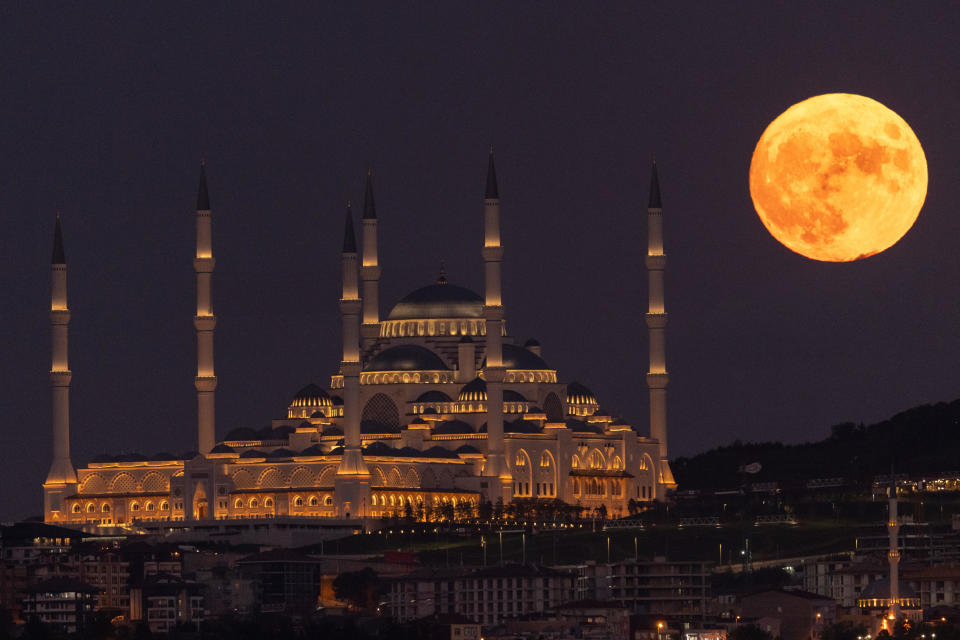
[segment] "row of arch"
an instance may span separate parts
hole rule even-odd
[[[98,473],[89,474],[83,479],[79,488],[79,494],[131,493],[143,491],[152,493],[169,492],[170,488],[170,478],[156,471],[147,472],[139,481],[133,474],[125,472],[118,473],[108,482],[107,478]],[[177,475],[182,475],[182,471],[178,471]]]
[[[261,471],[256,475],[246,468],[241,468],[234,472],[232,476],[234,488],[242,490],[260,488],[269,489],[291,487],[289,488],[320,486],[328,486],[333,484],[336,471],[336,465],[326,465],[320,472],[316,472],[307,467],[301,466],[296,468],[288,475],[283,473],[279,467],[270,467]]]

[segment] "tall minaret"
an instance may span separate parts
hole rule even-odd
[[[343,356],[341,367],[344,384],[344,444],[341,462],[335,480],[335,494],[340,507],[340,515],[346,517],[365,517],[368,508],[370,474],[363,459],[361,444],[361,417],[359,389],[360,361],[360,316],[362,304],[358,288],[358,258],[351,206],[348,202],[347,208],[342,255],[342,295],[340,302],[342,318]]]
[[[44,485],[44,517],[47,522],[62,520],[67,516],[62,499],[75,492],[77,477],[70,459],[69,419],[69,392],[72,375],[68,363],[68,324],[71,316],[67,300],[66,262],[59,213],[56,218],[51,269],[51,306],[52,358],[50,376],[52,394],[53,460]]]
[[[889,592],[890,596],[888,616],[891,620],[899,619],[900,613],[899,590],[899,563],[900,557],[898,539],[899,524],[898,515],[897,488],[895,476],[891,470],[891,483],[889,489],[889,512],[888,522],[889,544],[888,554],[889,562]]]
[[[211,291],[211,282],[215,261],[212,252],[211,213],[204,162],[201,167],[196,210],[196,255],[194,261],[197,285],[197,308],[194,323],[197,333],[197,374],[195,380],[198,404],[198,451],[202,454],[208,453],[215,444],[215,391],[217,384],[214,368],[213,339],[216,320],[213,311]]]
[[[366,349],[373,345],[379,335],[379,315],[378,288],[381,271],[378,261],[377,230],[377,220],[372,181],[372,171],[368,169],[366,183],[361,231],[362,237],[362,264],[360,270],[360,275],[363,283],[362,300],[362,319],[361,332],[363,348]]]
[[[649,331],[649,369],[647,376],[650,398],[650,437],[659,441],[659,460],[657,498],[662,497],[663,491],[676,486],[668,461],[666,406],[666,387],[668,383],[665,350],[665,329],[667,322],[664,297],[664,271],[666,260],[664,249],[662,208],[657,166],[655,161],[652,166],[648,209],[648,250],[646,258],[649,280],[649,308],[645,318]]]
[[[483,470],[483,476],[499,479],[499,483],[488,488],[488,497],[492,500],[502,496],[506,502],[512,498],[512,477],[505,456],[503,425],[503,380],[506,373],[502,363],[502,343],[504,312],[502,301],[501,276],[501,264],[504,252],[501,242],[500,225],[500,203],[495,169],[493,148],[491,145],[488,162],[488,168],[484,202],[484,241],[482,249],[485,271],[485,300],[483,311],[485,320],[486,360],[484,375],[487,384],[488,426],[488,445],[487,460]]]

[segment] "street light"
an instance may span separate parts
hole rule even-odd
[[[661,640],[662,636],[662,631],[664,626],[664,622],[658,622],[657,624],[658,640]]]

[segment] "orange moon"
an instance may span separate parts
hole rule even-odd
[[[767,127],[754,149],[749,175],[750,193],[758,215],[769,232],[788,249],[815,260],[837,262],[853,261],[882,252],[896,243],[915,223],[926,197],[928,175],[925,154],[914,132],[899,115],[875,100],[859,95],[838,93],[815,96],[791,106]]]

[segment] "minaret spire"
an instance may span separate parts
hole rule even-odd
[[[487,384],[488,426],[488,446],[487,459],[482,475],[497,479],[489,489],[488,497],[492,502],[501,496],[505,502],[512,498],[512,476],[505,457],[503,422],[503,381],[506,373],[502,363],[502,341],[504,314],[501,285],[501,265],[504,251],[501,243],[500,222],[500,203],[495,168],[493,148],[491,144],[489,156],[484,202],[484,240],[482,249],[485,271],[485,302],[483,310],[485,320],[486,364],[484,375]]]
[[[899,562],[900,558],[898,537],[899,527],[896,475],[891,467],[891,478],[889,490],[889,506],[888,523],[889,545],[888,551],[889,569],[889,593],[890,597],[888,615],[889,621],[896,621],[900,616],[899,579]],[[894,625],[890,624],[891,631]]]
[[[342,320],[343,354],[341,365],[344,393],[344,415],[343,419],[344,445],[341,461],[335,480],[335,492],[342,517],[366,517],[369,500],[369,489],[370,475],[362,455],[359,375],[361,367],[360,358],[360,316],[362,304],[358,287],[358,259],[351,207],[349,201],[347,206],[342,257],[342,295],[340,301]]]
[[[66,264],[61,221],[58,212],[55,224],[51,268],[51,322],[52,352],[50,378],[52,397],[53,460],[44,486],[44,516],[46,522],[63,521],[69,517],[63,499],[76,491],[77,478],[70,457],[69,418],[69,393],[72,376],[68,362],[68,326],[71,315],[67,300]]]
[[[668,461],[666,409],[666,389],[669,379],[666,366],[665,347],[665,329],[667,322],[664,295],[664,272],[666,261],[663,239],[663,217],[657,164],[654,160],[651,171],[650,190],[648,205],[648,250],[646,258],[649,287],[649,307],[646,318],[649,334],[649,366],[647,381],[650,397],[650,436],[659,442],[659,455],[656,496],[662,499],[664,490],[676,486]]]
[[[215,443],[215,390],[217,386],[217,380],[214,369],[214,329],[217,321],[213,311],[211,288],[212,274],[215,264],[212,249],[211,213],[205,168],[205,163],[201,162],[200,176],[197,199],[196,222],[196,253],[194,261],[197,289],[197,304],[194,322],[197,335],[197,373],[195,379],[198,407],[198,451],[204,455],[211,450]]]
[[[372,346],[379,336],[380,329],[379,320],[379,281],[381,274],[378,258],[377,217],[374,196],[372,171],[368,167],[361,227],[363,253],[360,271],[363,286],[362,295],[362,321],[361,332],[363,348],[367,349]]]

